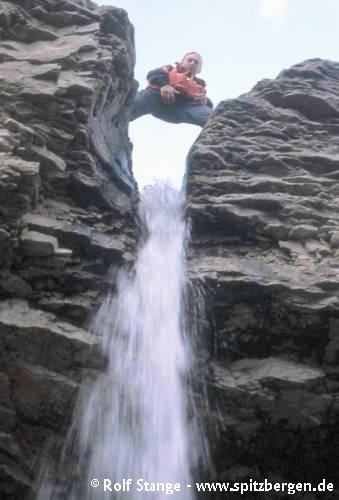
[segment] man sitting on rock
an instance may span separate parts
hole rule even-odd
[[[176,63],[174,67],[169,65],[150,71],[147,75],[148,87],[137,94],[130,113],[130,122],[144,115],[149,114],[168,122],[173,123],[185,123],[197,125],[203,127],[205,124],[212,110],[213,106],[211,102],[206,96],[206,85],[204,81],[195,76],[201,71],[202,63],[202,57],[196,52],[190,52],[185,55],[180,63]]]

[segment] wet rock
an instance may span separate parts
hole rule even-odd
[[[91,0],[22,1],[13,0],[0,3],[0,296],[0,452],[3,464],[0,498],[14,500],[23,500],[35,473],[39,456],[46,453],[46,461],[64,438],[80,380],[86,372],[96,373],[104,368],[105,361],[97,348],[98,342],[88,331],[91,319],[110,290],[114,289],[116,273],[109,270],[133,263],[138,233],[135,211],[136,187],[131,168],[131,146],[128,136],[128,109],[136,91],[133,73],[135,58],[133,29],[124,10],[111,7],[97,7]]]
[[[45,235],[34,231],[27,231],[25,230],[22,234],[20,239],[21,241],[21,250],[24,255],[40,256],[44,256],[53,255],[56,251],[58,247],[58,240],[52,236]]]
[[[31,485],[31,481],[27,474],[26,474],[16,465],[12,463],[5,463],[0,465],[0,469],[2,478],[2,484],[3,498],[6,499],[18,497],[18,495],[22,495],[22,498],[26,494]]]
[[[0,241],[4,241],[9,239],[10,235],[6,230],[2,229],[0,229]]]
[[[334,231],[331,236],[330,242],[331,246],[335,248],[339,248],[339,233],[338,231]]]
[[[20,449],[18,445],[14,440],[11,434],[7,433],[0,432],[0,450],[2,450],[9,454],[14,456],[18,454]]]
[[[301,240],[314,237],[318,232],[317,228],[314,227],[309,225],[301,225],[295,227],[291,229],[288,235],[289,239]]]
[[[35,214],[29,214],[21,220],[31,229],[30,233],[36,230],[40,231],[47,235],[55,235],[62,245],[86,253],[94,255],[108,255],[112,260],[116,259],[120,261],[124,261],[124,254],[128,249],[128,245],[126,239],[122,236],[108,236],[99,232],[84,224],[71,224]],[[59,253],[56,249],[54,253]]]
[[[26,301],[13,299],[0,303],[0,337],[6,349],[15,353],[23,359],[31,363],[36,363],[61,373],[74,370],[81,366],[80,359],[83,366],[101,367],[102,363],[99,351],[91,350],[99,345],[97,339],[84,330],[67,323],[55,320],[53,315],[30,307]]]
[[[237,361],[230,366],[232,372],[236,372],[245,373],[252,380],[257,380],[261,385],[269,387],[286,388],[293,386],[296,387],[300,386],[307,387],[314,387],[323,381],[325,375],[321,370],[293,363],[281,359],[270,358],[257,360],[249,359]]]
[[[4,271],[0,272],[0,292],[1,296],[5,297],[9,297],[26,298],[32,295],[32,287],[24,280],[20,276]]]
[[[23,418],[58,430],[70,421],[77,391],[79,387],[77,383],[60,374],[51,371],[43,367],[39,366],[30,365],[26,363],[18,363],[10,368],[10,373],[13,389],[13,402],[19,413]]]
[[[271,474],[290,479],[313,481],[327,477],[335,480],[337,472],[330,464],[337,462],[338,416],[336,409],[338,386],[338,314],[339,270],[337,248],[339,229],[337,184],[339,161],[339,63],[313,58],[284,71],[274,80],[262,80],[247,94],[220,103],[189,153],[187,176],[188,213],[192,224],[192,239],[189,257],[189,274],[193,282],[205,289],[205,298],[210,327],[205,328],[207,354],[213,361],[206,371],[211,409],[205,416],[209,431],[217,478],[227,470],[240,471],[242,466],[267,477]]]
[[[9,405],[10,403],[10,382],[9,378],[6,374],[2,373],[0,375],[0,404]]]

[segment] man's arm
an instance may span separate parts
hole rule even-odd
[[[176,91],[169,83],[169,77],[167,72],[162,68],[158,68],[150,71],[147,75],[147,79],[149,83],[154,85],[159,86],[161,98],[164,103],[169,105],[174,103],[175,99],[175,95]],[[172,66],[167,66],[168,70],[172,69]]]
[[[150,84],[158,85],[159,87],[170,84],[169,83],[169,77],[167,72],[162,68],[159,68],[152,70],[148,73],[146,77],[147,79]],[[169,70],[172,66],[168,66]]]
[[[211,99],[206,96],[201,100],[201,104],[203,104],[212,109],[213,109],[213,104],[211,100]],[[201,79],[196,77],[195,79],[198,84],[204,87],[205,90],[206,88],[206,84],[205,80]]]

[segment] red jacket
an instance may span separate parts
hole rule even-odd
[[[196,78],[189,78],[186,71],[181,64],[176,64],[176,67],[169,66],[165,66],[151,72],[147,75],[149,82],[149,87],[157,89],[164,85],[169,84],[181,94],[188,99],[194,99],[206,96],[206,86],[203,80]]]

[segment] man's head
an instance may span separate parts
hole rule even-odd
[[[190,75],[190,76],[194,76],[199,73],[200,73],[202,66],[202,57],[196,52],[188,52],[190,53],[186,53],[181,62],[181,65],[187,70]]]

